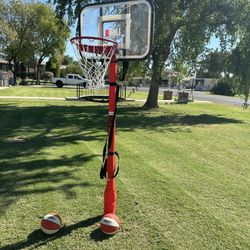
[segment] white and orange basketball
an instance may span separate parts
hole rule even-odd
[[[100,225],[101,230],[103,233],[111,235],[116,233],[119,230],[120,226],[120,222],[118,218],[115,214],[109,213],[103,216],[101,220]]]
[[[41,227],[42,231],[46,234],[54,234],[58,232],[62,226],[62,222],[60,217],[57,213],[53,212],[44,216],[41,222]]]

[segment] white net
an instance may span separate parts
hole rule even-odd
[[[71,43],[74,49],[75,54],[83,71],[84,76],[89,80],[88,86],[94,88],[100,88],[104,87],[105,81],[105,75],[107,71],[109,65],[113,56],[117,51],[117,43],[110,40],[93,37],[76,37],[71,39]]]

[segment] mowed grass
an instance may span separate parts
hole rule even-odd
[[[107,105],[83,102],[17,100],[0,100],[0,249],[92,249],[96,248],[107,249],[250,249],[249,173],[250,151],[250,113],[234,107],[210,104],[162,105],[159,110],[146,111],[135,103],[119,104],[117,119],[117,148],[121,157],[121,168],[117,180],[117,214],[122,222],[120,232],[111,238],[103,235],[98,228],[103,208],[103,194],[106,182],[99,179],[102,148],[106,137]],[[44,235],[39,228],[42,216],[51,211],[58,211],[66,225],[58,234],[51,236]]]
[[[50,85],[35,85],[31,86],[17,86],[9,88],[4,89],[0,89],[0,97],[2,96],[6,96],[29,97],[43,97],[56,98],[75,97],[77,96],[76,89],[76,87],[72,86],[68,87],[58,88],[56,86]],[[126,97],[129,99],[136,100],[146,100],[147,98],[147,93],[145,92],[141,92],[140,89],[133,91],[132,92],[132,88],[128,88],[127,90]],[[81,89],[81,94],[82,96],[87,95],[108,95],[108,89],[99,89],[101,90],[95,89]],[[159,93],[159,99],[163,100],[163,95]],[[124,97],[125,95],[125,90],[123,90],[122,97]]]
[[[139,89],[135,91],[134,92],[130,90],[127,91],[127,97],[128,99],[137,100],[146,100],[148,95],[148,93],[147,92],[143,92]],[[163,94],[159,94],[158,96],[158,100],[163,100]]]
[[[4,89],[0,89],[0,98],[1,96],[24,97],[42,97],[55,98],[76,97],[77,93],[76,86],[66,86],[62,88],[58,88],[54,85],[32,85],[28,86],[16,86]],[[108,95],[108,88],[100,89],[87,89],[81,88],[81,96],[88,95]]]

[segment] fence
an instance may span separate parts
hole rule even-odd
[[[98,98],[101,99],[108,98],[109,94],[109,87],[107,86],[103,88],[99,89],[89,88],[85,88],[80,85],[77,85],[76,88],[76,97],[79,99],[88,97],[92,97],[98,99]],[[126,95],[127,91],[126,90],[126,86],[120,86],[119,91],[119,98],[125,100],[126,100]]]

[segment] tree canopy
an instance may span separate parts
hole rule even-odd
[[[244,102],[244,106],[247,107],[247,102],[249,97],[250,85],[250,0],[240,0],[238,6],[238,12],[237,10],[238,15],[234,15],[236,16],[234,25],[231,26],[231,33],[234,39],[235,43],[235,47],[232,51],[230,63],[231,62],[233,74],[237,77],[241,87],[241,93],[243,94],[245,103]]]
[[[38,69],[37,70],[37,76],[38,82],[40,79],[40,72],[39,68],[44,59],[53,56],[57,53],[63,53],[66,48],[66,40],[69,36],[69,30],[67,26],[64,22],[60,22],[56,17],[54,11],[46,5],[38,3],[34,7],[33,12],[34,10],[34,23],[35,27],[32,36],[34,48],[34,54],[37,64]]]
[[[215,34],[220,38],[222,50],[226,48],[228,43],[233,41],[240,42],[243,36],[237,36],[237,39],[234,39],[235,27],[239,27],[242,21],[249,24],[249,14],[245,9],[249,9],[249,0],[226,0],[222,1],[214,0],[154,0],[155,10],[155,31],[153,48],[151,58],[152,76],[150,88],[145,107],[152,108],[158,107],[158,99],[159,85],[161,73],[167,60],[171,57],[178,61],[191,65],[195,65],[198,57],[204,50],[205,46],[209,43],[211,36]],[[99,2],[97,1],[87,1],[59,0],[54,0],[59,15],[64,15],[65,13],[74,18],[79,11],[83,3],[90,2]],[[244,25],[239,30],[245,30]]]
[[[13,71],[15,79],[16,75],[17,66],[18,62],[22,60],[25,61],[26,57],[31,57],[30,43],[30,39],[32,32],[33,24],[33,20],[32,9],[31,5],[24,4],[23,2],[12,0],[7,4],[2,0],[0,2],[0,32],[1,56],[9,61],[10,66],[12,66],[11,62],[15,63]]]
[[[230,67],[229,58],[230,60],[230,52],[228,51],[221,51],[215,50],[217,51],[212,51],[205,56],[203,60],[199,63],[199,69],[197,73],[198,78],[199,77],[212,78],[220,78],[223,74],[226,75],[232,73]]]
[[[51,7],[45,4],[41,3],[25,2],[12,0],[7,3],[5,3],[1,0],[0,5],[1,10],[0,15],[0,28],[1,50],[1,55],[8,60],[10,64],[14,63],[14,67],[13,71],[16,79],[17,67],[18,63],[20,62],[28,64],[32,61],[37,66],[38,78],[39,79],[40,66],[44,59],[49,57],[57,53],[64,54],[66,40],[69,36],[69,29],[63,20],[58,19]]]
[[[99,0],[58,0],[49,0],[47,1],[54,4],[56,8],[56,12],[58,16],[58,17],[62,18],[67,17],[69,23],[72,24],[75,22],[78,17],[80,13],[81,8],[85,5],[84,4],[92,2],[102,2]],[[103,2],[105,2],[104,0]]]
[[[153,72],[149,94],[145,106],[149,108],[158,107],[157,99],[159,87],[158,83],[158,79],[166,61],[172,53],[172,57],[187,63],[195,63],[198,57],[203,51],[206,44],[210,41],[211,35],[215,33],[221,37],[222,45],[225,40],[225,31],[228,20],[227,19],[233,7],[230,1],[205,0],[171,1],[156,0],[154,1],[156,9],[156,22],[154,47],[152,54],[152,63]]]
[[[62,69],[61,72],[61,76],[66,77],[67,74],[77,74],[81,76],[83,76],[83,72],[81,67],[80,66],[78,62],[74,62],[70,63],[70,64],[65,67],[67,68]]]

